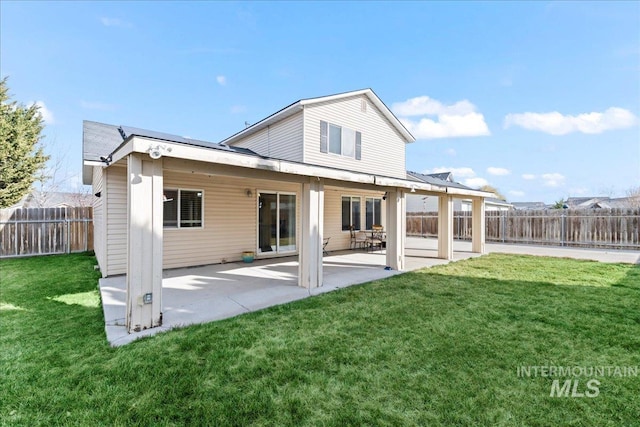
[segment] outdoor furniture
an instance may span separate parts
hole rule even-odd
[[[327,253],[326,248],[329,242],[330,238],[331,237],[328,237],[323,239],[323,245],[322,249],[323,251],[323,255],[328,255],[328,251]]]
[[[371,235],[368,239],[368,248],[375,251],[375,248],[379,248],[381,251],[386,245],[386,236],[383,227],[379,225],[373,225],[372,228]]]
[[[367,244],[368,240],[367,235],[361,232],[356,232],[353,226],[350,226],[349,231],[350,229],[350,249],[360,248],[364,248]]]

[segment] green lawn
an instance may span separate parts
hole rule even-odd
[[[640,418],[640,377],[600,377],[599,396],[591,398],[549,397],[553,377],[518,377],[518,366],[640,366],[640,267],[525,256],[489,255],[350,288],[235,318],[159,335],[116,349],[107,346],[92,256],[83,254],[0,261],[0,424],[5,425],[321,425],[536,425],[616,426],[637,425]],[[589,378],[580,377],[580,392]]]

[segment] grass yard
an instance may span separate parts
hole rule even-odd
[[[410,425],[607,426],[638,425],[640,418],[640,377],[599,377],[598,397],[549,397],[554,377],[518,377],[519,366],[640,366],[640,266],[521,256],[491,255],[394,277],[222,321],[166,333],[114,349],[106,343],[93,256],[83,254],[0,261],[0,424],[5,425],[296,425]],[[579,392],[585,392],[586,377],[579,377]]]

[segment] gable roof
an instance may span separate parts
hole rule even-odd
[[[368,88],[359,90],[312,98],[301,99],[287,106],[273,114],[242,130],[222,141],[221,144],[232,144],[241,138],[246,137],[290,116],[301,110],[306,106],[324,102],[332,101],[360,95],[365,95],[380,111],[391,124],[405,140],[407,142],[414,142],[415,138],[375,93],[372,89]]]

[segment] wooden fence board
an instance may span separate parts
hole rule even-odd
[[[603,248],[640,249],[640,209],[596,209],[592,210],[527,210],[489,211],[485,212],[486,241],[531,244],[570,246]],[[437,237],[437,212],[425,212],[421,213],[407,213],[407,235],[430,237]],[[471,240],[471,212],[457,210],[454,214],[454,239]]]
[[[93,226],[92,222],[93,214],[91,207],[77,207],[73,208],[46,208],[6,209],[0,210],[0,257],[26,256],[87,251],[93,249]]]

